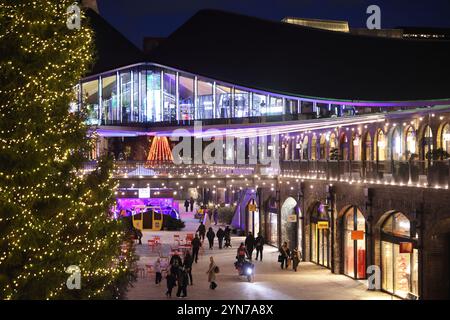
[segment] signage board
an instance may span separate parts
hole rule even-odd
[[[292,215],[288,215],[287,220],[288,222],[292,222],[293,223],[297,222],[297,216],[294,214],[290,214]]]
[[[364,231],[360,230],[355,230],[351,231],[351,240],[364,240]]]
[[[329,227],[329,222],[327,221],[318,221],[317,226],[318,229],[328,229]]]
[[[256,204],[248,204],[248,210],[251,211],[256,211],[257,209],[257,208]]]
[[[139,198],[150,198],[150,188],[139,188],[138,193]]]
[[[400,242],[400,253],[413,253],[413,243],[411,242]]]

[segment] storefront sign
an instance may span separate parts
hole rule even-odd
[[[355,230],[351,232],[351,240],[364,240],[364,231],[360,230]]]
[[[292,215],[288,215],[287,220],[288,222],[292,222],[293,223],[297,222],[297,216],[294,214],[290,214]]]
[[[412,253],[413,251],[413,243],[411,242],[400,242],[400,253]]]
[[[150,188],[139,188],[138,193],[139,198],[150,198]]]
[[[329,222],[327,221],[319,221],[317,224],[317,228],[320,229],[328,229],[329,227]]]
[[[248,210],[251,211],[256,211],[257,209],[257,208],[256,204],[248,204]]]

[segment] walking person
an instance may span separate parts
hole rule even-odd
[[[198,235],[197,233],[194,238],[191,242],[192,250],[193,253],[192,260],[195,261],[196,264],[198,260],[198,256],[199,250],[202,244]]]
[[[208,209],[208,218],[209,224],[210,226],[212,222],[212,218],[213,212],[212,211]]]
[[[139,240],[138,241],[138,244],[141,245],[142,245],[142,239],[143,235],[141,230],[137,228],[134,228],[134,233],[135,239]]]
[[[225,231],[221,228],[219,228],[216,234],[216,235],[218,239],[219,249],[222,249],[223,244],[223,240],[225,236]]]
[[[166,276],[167,286],[166,296],[169,297],[171,297],[172,293],[172,290],[176,283],[176,278],[174,274],[170,271],[169,270]]]
[[[232,247],[231,242],[231,230],[228,225],[227,227],[226,225],[225,231],[224,229],[225,235],[225,248]]]
[[[218,220],[219,212],[218,214],[218,209],[217,206],[214,210],[213,217],[215,226],[216,225],[218,224]]]
[[[185,211],[185,212],[189,212],[188,211],[190,205],[189,200],[186,199],[184,203]]]
[[[194,200],[192,196],[190,199],[190,212],[193,212],[194,208]]]
[[[284,242],[282,246],[279,249],[280,254],[277,261],[281,263],[281,269],[287,268],[288,264],[288,259],[290,256],[290,251],[288,247],[287,242]]]
[[[206,228],[204,224],[202,223],[204,222],[200,222],[200,224],[197,230],[198,233],[201,240],[204,241],[206,232]]]
[[[292,263],[293,269],[296,273],[297,271],[297,269],[300,262],[300,251],[299,253],[297,246],[293,251],[291,257],[292,259]]]
[[[206,237],[208,238],[209,244],[209,249],[213,249],[215,234],[212,228],[213,227],[210,227],[207,233]]]
[[[210,260],[210,262],[208,270],[206,273],[208,276],[208,281],[210,284],[210,289],[214,290],[217,286],[216,282],[216,273],[219,273],[219,268],[215,263],[213,258],[211,255]]]
[[[180,268],[178,278],[178,288],[176,296],[182,298],[187,297],[187,286],[189,281],[187,272],[186,272],[185,268]]]
[[[252,233],[253,232],[248,232],[248,234],[245,240],[245,246],[247,251],[248,259],[251,260],[252,260],[252,255],[254,248],[255,243],[255,239]]]
[[[191,252],[187,251],[183,261],[184,268],[189,278],[190,284],[191,285],[193,285],[192,270],[193,258],[190,253]]]
[[[265,240],[262,235],[260,231],[258,234],[258,236],[255,240],[256,258],[257,261],[259,256],[261,262],[263,258],[263,251]]]
[[[157,259],[154,266],[155,274],[155,284],[159,286],[161,282],[162,279],[161,268],[160,258],[157,258]]]

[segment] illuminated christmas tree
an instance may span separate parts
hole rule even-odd
[[[73,0],[30,1],[26,0],[5,0],[0,3],[0,230],[0,299],[31,299],[120,298],[132,275],[129,270],[133,259],[133,251],[127,244],[121,223],[109,217],[108,209],[111,205],[116,184],[111,175],[112,162],[108,159],[99,160],[99,166],[94,172],[82,174],[83,162],[91,147],[83,114],[70,113],[68,107],[76,98],[76,86],[93,62],[93,33],[82,11],[80,29],[70,28],[66,24],[69,14],[67,8],[73,4]],[[70,274],[65,272],[69,266],[77,266],[81,271],[81,289],[69,289],[66,284]]]
[[[171,149],[167,137],[155,136],[152,141],[148,155],[147,159],[148,163],[146,164],[150,165],[154,163],[160,163],[173,162],[173,157]]]

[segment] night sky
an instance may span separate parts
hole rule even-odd
[[[139,47],[142,47],[143,36],[166,37],[200,9],[213,8],[279,21],[286,16],[343,20],[349,21],[350,27],[365,27],[367,18],[366,9],[370,4],[378,4],[381,9],[382,28],[390,28],[398,26],[413,26],[450,27],[450,0],[388,0],[384,1],[376,0],[186,0],[97,0],[100,13],[103,17]]]

